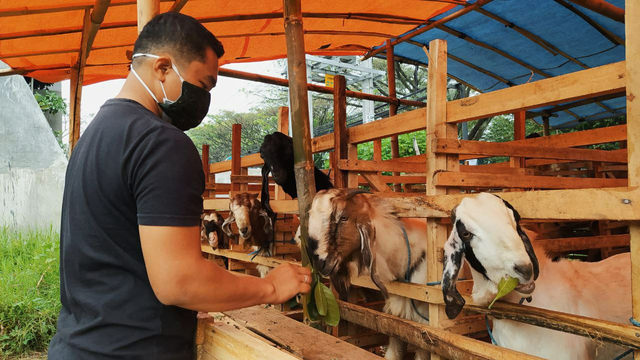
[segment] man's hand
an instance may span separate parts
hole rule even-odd
[[[287,301],[298,294],[303,293],[308,293],[311,289],[310,283],[312,282],[311,272],[308,268],[290,264],[282,264],[269,273],[264,279],[273,285],[273,291],[271,299],[269,301],[270,304],[280,304]]]

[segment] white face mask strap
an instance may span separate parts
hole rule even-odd
[[[158,101],[156,97],[153,93],[139,76],[133,67],[132,65],[131,70],[131,71],[134,75],[139,81],[142,85],[152,97],[157,104],[158,102]],[[164,92],[164,89],[163,90]]]
[[[132,60],[138,57],[142,57],[159,58],[159,56],[153,54],[137,53],[132,56]],[[149,92],[156,102],[158,102],[157,98],[153,94],[140,78],[132,67],[132,71],[148,92]],[[164,96],[163,102],[168,102],[172,103],[175,101],[168,99],[165,89],[161,81],[161,88],[163,92]],[[172,67],[180,79],[182,83],[184,80],[177,69],[175,65],[172,60]]]

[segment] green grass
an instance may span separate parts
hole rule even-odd
[[[46,351],[51,338],[55,333],[57,319],[60,307],[59,294],[59,234],[52,230],[39,230],[19,231],[0,226],[0,359],[11,356],[26,354],[36,351]]]

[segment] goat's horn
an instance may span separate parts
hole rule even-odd
[[[237,242],[236,237],[238,236],[234,234],[233,234],[230,228],[231,224],[231,223],[235,222],[235,218],[233,214],[234,213],[230,213],[229,217],[225,220],[222,226],[222,229],[225,234],[235,242]]]
[[[367,190],[357,188],[355,189],[345,189],[344,191],[346,195],[346,199],[349,199],[357,195],[362,194],[371,194],[371,192]]]

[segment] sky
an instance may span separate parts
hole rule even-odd
[[[216,86],[211,92],[212,96],[212,101],[209,110],[209,114],[215,114],[223,110],[229,110],[241,112],[255,106],[261,99],[254,95],[246,94],[243,89],[255,88],[259,84],[249,81],[236,79],[220,76]],[[107,81],[83,87],[81,106],[81,114],[82,130],[86,127],[105,101],[116,96],[124,83],[124,79]],[[279,77],[283,75],[278,71],[274,61],[263,61],[265,62],[242,63],[225,65],[226,68]],[[62,82],[62,96],[69,105],[69,99],[70,85],[68,80]],[[68,118],[65,118],[63,128],[68,127]],[[68,139],[68,136],[63,136],[63,139]]]

